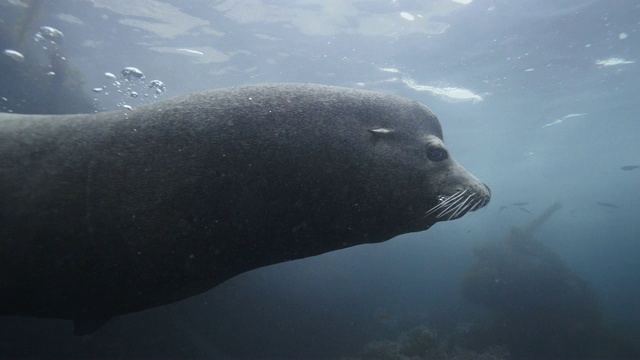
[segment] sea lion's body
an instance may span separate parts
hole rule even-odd
[[[205,291],[238,274],[265,265],[306,257],[359,244],[385,241],[399,234],[424,230],[443,218],[427,211],[463,188],[478,194],[466,199],[475,206],[444,214],[454,218],[484,205],[489,199],[488,189],[450,158],[430,160],[433,145],[443,147],[441,128],[436,117],[422,104],[389,95],[315,85],[282,84],[234,88],[196,94],[135,109],[87,115],[49,116],[0,115],[0,313],[74,319],[77,333],[89,332],[111,317],[176,301]]]

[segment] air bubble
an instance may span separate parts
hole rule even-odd
[[[3,54],[9,57],[15,61],[19,62],[23,62],[24,60],[24,56],[19,52],[14,50],[8,49],[7,49],[3,51]]]

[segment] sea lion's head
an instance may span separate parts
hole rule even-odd
[[[427,211],[425,216],[437,221],[457,219],[469,212],[482,208],[489,203],[491,194],[489,187],[470,173],[453,159],[441,138],[431,135],[426,137],[427,149],[427,166],[433,169],[432,173],[431,192],[436,194],[436,204]]]
[[[411,188],[409,192],[414,198],[413,204],[419,199],[421,203],[417,210],[421,212],[421,224],[432,224],[436,222],[457,219],[470,212],[480,209],[488,204],[491,196],[490,188],[456,162],[444,143],[441,125],[437,117],[424,105],[411,101],[411,105],[404,103],[404,111],[397,112],[397,118],[392,121],[385,122],[387,126],[371,127],[369,131],[378,149],[388,161],[397,163],[395,181],[405,178],[403,186]]]

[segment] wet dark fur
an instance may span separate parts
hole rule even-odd
[[[489,190],[450,158],[434,163],[426,155],[430,146],[443,146],[440,122],[427,108],[416,102],[384,94],[315,85],[282,84],[234,88],[195,94],[128,111],[69,116],[0,115],[0,313],[75,320],[77,334],[90,332],[114,316],[173,302],[203,292],[240,273],[266,265],[314,255],[359,244],[384,241],[403,233],[425,230],[442,219],[427,211],[462,190],[474,193],[473,206],[443,216],[455,218],[488,202]],[[393,129],[390,133],[376,134],[372,129]]]

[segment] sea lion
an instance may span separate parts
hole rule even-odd
[[[438,221],[458,218],[489,203],[490,189],[454,161],[445,147],[439,121],[429,109],[415,101],[379,93],[309,84],[271,84],[207,91],[134,109],[83,115],[36,116],[7,114],[0,116],[0,267],[0,313],[74,320],[75,334],[89,333],[114,316],[170,303],[201,293],[245,271],[280,262],[307,257],[360,244],[385,241],[400,234],[425,230]]]

